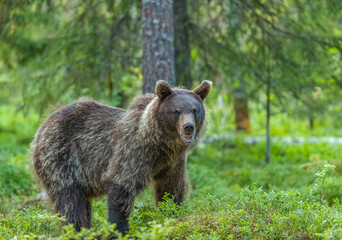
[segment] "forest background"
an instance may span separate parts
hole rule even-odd
[[[130,219],[131,230],[125,238],[160,239],[332,239],[342,238],[342,154],[341,150],[342,120],[342,2],[337,0],[310,1],[306,0],[171,0],[165,1],[101,0],[1,0],[0,6],[0,239],[18,239],[74,238],[92,239],[100,234],[104,238],[113,232],[113,227],[107,223],[106,198],[94,202],[93,228],[76,234],[70,226],[61,227],[61,218],[53,213],[48,203],[34,200],[41,189],[34,181],[28,153],[35,132],[46,116],[59,106],[67,104],[84,97],[91,97],[108,105],[126,108],[135,96],[152,91],[156,81],[162,78],[174,85],[192,88],[205,79],[213,81],[213,88],[206,102],[208,113],[207,136],[199,146],[189,154],[188,175],[191,186],[188,198],[182,206],[175,206],[171,200],[154,207],[150,188],[139,196]],[[172,16],[173,26],[162,34],[152,46],[158,49],[148,48],[151,24],[157,24],[147,12],[159,9],[165,11],[163,16]],[[154,75],[146,70],[151,62],[145,60],[149,53],[166,59],[155,63],[161,73],[170,72],[174,75]]]

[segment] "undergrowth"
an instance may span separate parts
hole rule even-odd
[[[77,234],[71,225],[63,226],[63,219],[51,211],[51,207],[46,202],[38,205],[32,200],[41,189],[33,182],[28,155],[29,144],[39,123],[33,120],[37,118],[27,119],[9,112],[8,119],[0,122],[0,239],[93,239],[99,236],[106,240],[109,236],[116,236],[120,239],[338,239],[342,238],[342,166],[340,146],[323,143],[310,144],[306,143],[290,145],[273,142],[271,148],[271,164],[264,164],[264,155],[265,143],[261,142],[253,145],[245,144],[243,138],[215,141],[200,145],[188,155],[188,176],[191,186],[185,202],[179,207],[166,197],[164,201],[155,206],[151,189],[147,189],[136,198],[136,203],[130,218],[130,232],[124,237],[120,236],[113,226],[107,222],[107,204],[105,198],[93,202],[92,229],[84,229]],[[4,112],[4,108],[0,108],[0,112]],[[26,121],[32,125],[27,127]]]
[[[38,208],[29,208],[22,211],[14,211],[0,219],[0,231],[1,239],[10,239],[15,236],[21,239],[44,239],[48,238],[61,239],[93,239],[101,235],[103,240],[115,235],[122,239],[337,239],[342,237],[342,208],[340,202],[336,201],[330,206],[315,196],[315,189],[309,188],[304,191],[277,192],[273,191],[267,192],[254,185],[240,189],[235,196],[219,198],[208,194],[202,201],[206,204],[194,206],[190,206],[186,203],[180,206],[175,205],[172,200],[168,199],[157,207],[151,203],[141,206],[136,206],[130,217],[130,231],[124,238],[114,230],[114,225],[109,224],[100,213],[105,211],[106,204],[104,200],[96,203],[93,220],[93,229],[82,229],[80,233],[75,232],[72,225],[61,227],[62,218],[51,214],[46,210]]]

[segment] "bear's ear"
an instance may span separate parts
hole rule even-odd
[[[157,95],[161,100],[165,99],[165,98],[173,93],[173,91],[170,86],[167,82],[163,80],[158,80],[156,84],[155,92]]]
[[[210,91],[212,84],[212,82],[207,80],[203,80],[205,81],[202,81],[201,85],[197,87],[193,90],[193,92],[200,96],[203,101],[206,98]]]

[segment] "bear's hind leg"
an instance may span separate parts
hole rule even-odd
[[[68,224],[73,223],[76,231],[80,231],[82,227],[89,228],[91,224],[91,201],[86,199],[85,194],[82,188],[76,184],[72,186],[66,187],[60,190],[59,194],[55,194],[56,198],[51,198],[55,200],[54,202],[55,210],[61,214],[61,216],[65,216],[66,220],[64,224]]]

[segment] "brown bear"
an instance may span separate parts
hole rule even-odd
[[[177,204],[181,203],[185,194],[186,180],[185,172],[187,155],[187,150],[195,145],[205,121],[206,111],[203,101],[207,96],[211,87],[211,81],[203,81],[194,91],[178,88],[172,89],[167,82],[162,80],[157,82],[155,90],[156,94],[148,94],[140,97],[133,101],[128,110],[107,106],[91,100],[77,102],[61,108],[50,115],[44,122],[38,130],[33,141],[31,155],[33,165],[38,178],[45,189],[56,211],[66,218],[66,223],[73,223],[76,230],[91,226],[92,198],[108,193],[109,222],[116,223],[117,229],[124,234],[129,228],[127,219],[133,206],[135,196],[152,182],[155,190],[155,200],[160,201],[165,193],[169,193]]]

